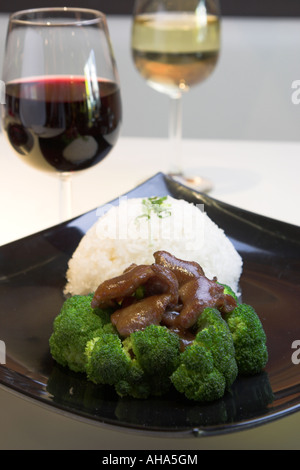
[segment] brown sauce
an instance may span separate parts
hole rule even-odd
[[[210,280],[204,274],[200,265],[195,262],[180,260],[164,250],[154,253],[155,264],[149,265],[131,265],[121,275],[100,284],[96,290],[92,302],[92,307],[104,307],[114,305],[118,308],[111,316],[111,320],[122,337],[128,337],[133,331],[141,330],[152,324],[165,326],[180,336],[181,348],[184,349],[195,340],[195,335],[192,330],[204,309],[208,307],[216,308],[221,312],[230,312],[237,306],[234,297],[224,294],[224,287],[217,283],[216,279]],[[144,290],[144,297],[138,300],[133,297],[137,289],[142,286]]]

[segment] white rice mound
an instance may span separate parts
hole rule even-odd
[[[68,269],[66,274],[67,282],[65,289],[65,294],[76,295],[84,295],[95,291],[99,284],[105,280],[120,275],[131,263],[142,264],[150,264],[154,262],[153,253],[159,250],[165,250],[180,259],[199,262],[206,276],[212,280],[215,276],[219,282],[227,284],[237,293],[239,281],[242,271],[242,259],[222,229],[217,226],[207,215],[203,210],[203,206],[199,207],[183,200],[177,200],[168,196],[161,205],[162,211],[159,216],[152,210],[146,217],[143,199],[133,199],[121,198],[118,206],[111,206],[87,232],[80,242],[68,264]]]

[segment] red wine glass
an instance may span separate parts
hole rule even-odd
[[[101,162],[108,154],[118,139],[121,122],[121,101],[118,75],[105,15],[99,11],[80,8],[39,8],[16,12],[10,16],[7,35],[3,72],[3,77],[6,87],[5,103],[2,109],[3,130],[16,153],[24,162],[40,170],[59,173],[61,189],[61,221],[72,217],[71,196],[71,173],[87,169]]]

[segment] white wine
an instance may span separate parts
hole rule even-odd
[[[191,87],[201,82],[209,76],[217,63],[220,46],[220,24],[217,16],[192,13],[172,12],[170,13],[146,14],[135,16],[132,33],[132,49],[133,59],[137,69],[140,73],[153,88],[163,92],[173,94],[179,91],[186,91]]]

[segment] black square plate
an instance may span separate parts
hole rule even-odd
[[[300,340],[300,228],[252,213],[226,204],[202,194],[190,190],[159,173],[128,193],[126,197],[142,197],[170,195],[197,204],[204,204],[204,209],[208,216],[223,229],[243,258],[244,266],[241,282],[243,301],[254,306],[261,319],[268,338],[269,361],[264,372],[254,377],[238,378],[231,391],[222,399],[206,406],[190,402],[173,392],[163,398],[140,401],[128,398],[122,399],[105,387],[99,387],[87,382],[84,376],[73,373],[56,365],[50,356],[48,342],[52,329],[53,320],[59,312],[64,299],[63,292],[68,261],[82,237],[97,219],[96,209],[64,223],[25,238],[0,247],[0,339],[6,347],[6,363],[0,366],[0,385],[50,407],[55,411],[69,413],[80,419],[84,418],[100,425],[104,423],[121,428],[152,433],[161,433],[168,436],[213,435],[252,427],[286,415],[300,409],[300,364],[292,360],[292,345],[295,340]],[[118,198],[111,203],[118,204]]]

